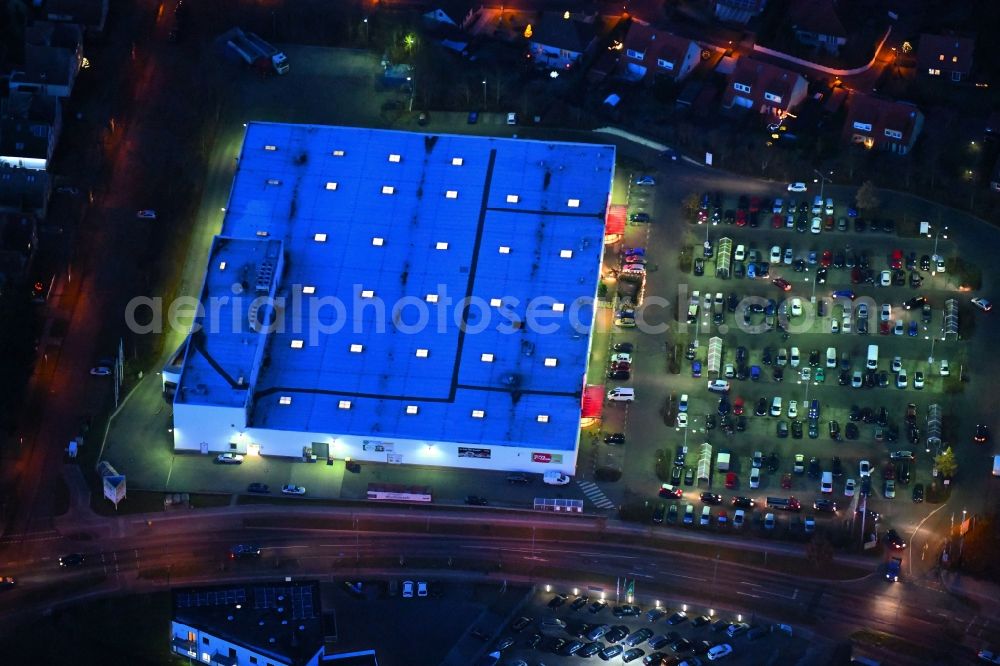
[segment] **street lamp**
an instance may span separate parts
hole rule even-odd
[[[367,16],[363,18],[363,22],[365,33],[365,40],[367,46],[368,40],[368,18]]]
[[[482,81],[483,88],[484,108],[485,110],[487,103],[487,80],[484,78]]]
[[[832,180],[819,171],[814,168],[814,172],[820,179],[814,179],[814,183],[819,181],[821,186],[820,193],[820,198],[822,199],[824,195],[824,186],[826,182],[832,182]],[[832,171],[830,173],[832,176]]]

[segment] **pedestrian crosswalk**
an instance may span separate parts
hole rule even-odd
[[[615,508],[615,504],[607,497],[597,484],[589,481],[577,481],[577,484],[586,496],[597,508],[604,509],[611,509]]]

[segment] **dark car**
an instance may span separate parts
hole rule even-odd
[[[530,478],[527,474],[521,473],[512,473],[507,475],[506,480],[508,484],[515,485],[526,485],[530,483]]]
[[[633,343],[627,342],[622,342],[620,343],[616,343],[613,348],[615,352],[631,353],[634,351],[634,347]]]
[[[599,653],[604,648],[604,644],[598,641],[588,643],[577,652],[575,656],[586,658],[590,657]]]
[[[714,505],[721,503],[722,499],[721,495],[709,492],[701,492],[700,498],[703,503]]]
[[[912,501],[916,503],[924,502],[924,488],[923,484],[917,484],[913,486],[912,497]]]
[[[840,440],[840,428],[839,423],[835,420],[831,420],[828,425],[830,439],[836,441]]]
[[[667,625],[674,626],[682,623],[687,620],[687,613],[682,611],[678,611],[671,616],[667,621]]]
[[[776,436],[780,438],[788,438],[788,425],[786,421],[780,420],[776,425]]]
[[[613,380],[626,381],[630,379],[630,372],[625,370],[613,370],[607,373],[607,378]]]
[[[695,276],[704,276],[704,267],[705,263],[702,258],[696,258],[694,261],[694,268],[693,268]]]
[[[834,477],[839,477],[843,475],[843,469],[842,462],[839,456],[835,456],[832,461],[832,473]]]
[[[590,613],[595,614],[599,612],[604,609],[608,605],[606,600],[597,600],[590,605],[589,610]]]
[[[611,445],[623,445],[625,442],[625,437],[623,433],[608,433],[604,438],[604,443]]]
[[[833,500],[825,499],[817,499],[814,503],[814,510],[822,512],[833,513],[837,513],[837,505]]]
[[[792,437],[795,439],[801,439],[803,435],[803,425],[801,421],[796,419],[792,421],[791,427]]]
[[[755,414],[758,416],[765,416],[768,411],[768,406],[766,398],[760,398],[755,409]]]
[[[904,539],[893,529],[889,529],[885,535],[885,543],[891,548],[897,550],[905,549],[907,545]]]
[[[820,463],[816,457],[812,457],[809,461],[808,470],[808,475],[813,478],[819,478],[821,473]]]
[[[612,612],[614,616],[620,618],[638,616],[641,611],[639,607],[634,605],[623,605],[614,607]]]
[[[641,658],[645,654],[644,650],[637,648],[633,648],[628,650],[622,654],[622,659],[623,663],[628,663],[635,660]]]
[[[604,636],[604,640],[612,644],[616,643],[622,640],[629,634],[628,627],[622,625],[616,625]]]
[[[251,493],[269,493],[269,485],[257,482],[248,484],[247,491]]]
[[[610,645],[599,653],[600,658],[605,661],[609,661],[624,652],[624,648],[619,645]]]
[[[556,594],[547,604],[549,608],[557,608],[561,606],[565,603],[567,599],[567,595],[563,594]]]
[[[767,458],[767,468],[769,473],[774,473],[778,471],[779,465],[779,455],[775,452],[771,452]]]
[[[529,626],[533,622],[532,618],[526,616],[522,616],[515,620],[511,625],[511,629],[515,632],[519,632]]]
[[[61,567],[74,567],[82,565],[85,561],[85,557],[83,554],[75,553],[70,553],[72,554],[65,555],[59,558],[58,562]]]
[[[589,597],[585,596],[578,596],[570,605],[571,610],[576,611],[580,610],[586,606],[589,602]]]
[[[260,547],[254,544],[236,544],[230,548],[229,553],[230,559],[248,559],[259,558],[261,555],[261,551]]]
[[[478,506],[488,506],[488,501],[485,497],[474,495],[470,495],[465,498],[465,504],[469,505]]]

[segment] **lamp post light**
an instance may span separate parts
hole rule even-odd
[[[814,169],[814,173],[820,178],[818,180],[814,178],[814,183],[819,181],[821,186],[820,193],[821,200],[824,196],[824,187],[826,182],[831,182],[833,181],[818,170]],[[832,176],[832,171],[830,173]]]
[[[369,40],[368,25],[368,18],[366,15],[363,19],[363,23],[365,32],[365,42],[367,46]]]
[[[482,81],[483,90],[484,106],[484,110],[485,110],[487,103],[487,80],[484,78]]]

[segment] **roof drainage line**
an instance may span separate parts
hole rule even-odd
[[[449,402],[453,402],[457,391],[460,367],[468,318],[471,307],[471,299],[473,295],[479,257],[481,249],[489,198],[491,192],[492,176],[496,165],[497,153],[495,148],[490,151],[489,159],[485,174],[480,211],[477,223],[475,240],[472,253],[465,297],[465,302],[462,313],[462,320],[457,339],[456,352],[449,395]]]
[[[541,216],[562,217],[593,218],[602,219],[603,213],[574,212],[566,211],[538,210],[530,210],[501,207],[490,207],[485,210],[493,212],[499,212]]]
[[[577,398],[581,397],[580,392],[550,391],[543,390],[518,389],[517,393],[521,395],[534,395],[556,397],[572,397]],[[489,392],[494,392],[513,393],[509,387],[489,387],[465,385],[456,385],[456,388]]]
[[[200,329],[192,333],[192,340],[198,352],[200,352],[212,368],[229,384],[232,389],[238,389],[247,388],[237,383],[207,351],[204,346],[205,335],[203,330]]]
[[[329,389],[286,387],[277,386],[259,390],[255,392],[255,398],[262,398],[277,393],[284,395],[292,394],[333,396],[359,398],[368,398],[384,400],[411,401],[433,403],[454,403],[454,396],[437,397],[414,396],[356,392]],[[569,397],[576,398],[580,397],[580,392],[568,392],[533,390],[519,390],[520,395],[534,395],[556,397]],[[478,391],[511,393],[510,389],[506,387],[487,387],[456,384],[453,389],[458,389]]]

